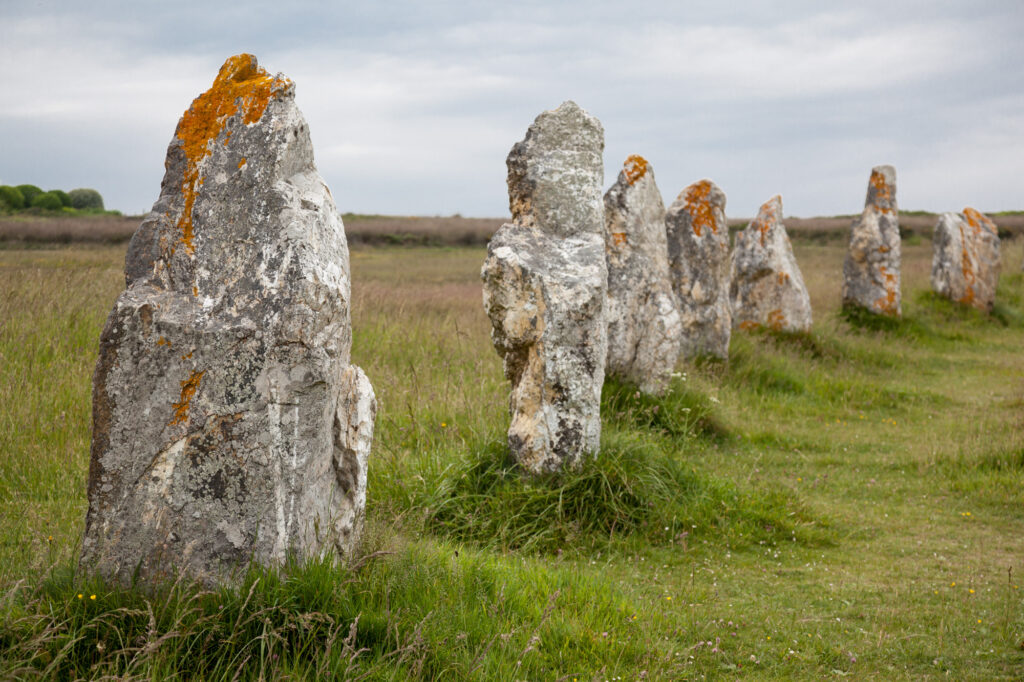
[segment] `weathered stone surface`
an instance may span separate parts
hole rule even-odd
[[[900,242],[895,171],[892,166],[884,165],[872,168],[864,210],[861,216],[852,223],[848,253],[844,264],[843,305],[863,308],[874,313],[897,317],[901,315],[900,268]]]
[[[731,261],[730,295],[733,325],[742,329],[767,328],[777,331],[804,332],[811,330],[812,316],[809,295],[793,253],[791,244],[782,221],[782,198],[777,195],[761,206],[757,217],[736,238]]]
[[[93,391],[93,437],[88,489],[89,505],[81,559],[82,567],[119,581],[160,578],[179,570],[208,583],[219,582],[250,561],[278,565],[290,555],[302,558],[329,552],[350,554],[360,533],[365,502],[366,470],[376,407],[371,385],[360,369],[350,364],[349,259],[343,224],[329,192],[316,171],[307,125],[295,104],[293,84],[282,76],[271,77],[247,54],[227,60],[210,90],[196,99],[182,117],[168,151],[160,197],[132,239],[126,260],[126,290],[120,295],[103,329]]]
[[[600,438],[600,400],[607,350],[604,312],[607,277],[603,240],[602,165],[603,129],[599,121],[570,101],[554,110],[542,113],[528,129],[525,139],[514,146],[508,158],[508,184],[513,222],[503,225],[489,242],[487,258],[482,269],[484,307],[491,321],[493,345],[504,360],[505,376],[511,381],[509,447],[523,469],[533,473],[554,472],[577,465],[586,454],[597,454]]]
[[[682,191],[667,211],[666,222],[671,276],[683,323],[682,355],[687,358],[711,356],[727,360],[731,328],[731,312],[729,300],[729,233],[724,211],[726,200],[724,192],[710,180],[705,179],[691,185]]]
[[[608,351],[606,372],[636,384],[642,391],[653,394],[663,394],[680,353],[682,334],[682,321],[672,288],[668,265],[668,249],[665,225],[665,208],[649,164],[642,156],[635,155],[628,157],[616,181],[604,196],[605,226],[605,247],[608,271],[608,292],[606,302],[606,315],[608,331]]]
[[[968,207],[961,213],[945,213],[940,216],[933,237],[933,258],[931,276],[931,283],[935,293],[950,299],[988,312],[992,309],[1001,266],[1000,247],[997,227],[988,217],[976,210]]]

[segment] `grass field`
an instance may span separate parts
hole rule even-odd
[[[73,574],[86,506],[91,377],[101,325],[122,286],[123,245],[0,251],[0,678],[79,677],[246,679],[487,679],[572,680],[699,679],[1016,680],[1024,677],[1024,284],[1021,242],[1004,243],[1004,272],[993,316],[962,309],[927,294],[931,246],[918,238],[904,247],[904,322],[879,328],[857,326],[838,315],[843,244],[798,240],[796,252],[811,293],[816,322],[809,336],[735,335],[728,363],[681,367],[668,397],[640,398],[629,386],[606,384],[602,455],[576,475],[538,482],[521,479],[503,456],[507,390],[482,309],[478,275],[483,248],[359,248],[352,251],[354,359],[372,379],[380,406],[370,472],[367,538],[355,569],[321,563],[275,571],[253,570],[240,587],[211,592],[183,583],[150,592],[116,590]]]

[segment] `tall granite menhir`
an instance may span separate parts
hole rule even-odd
[[[493,345],[503,358],[505,376],[512,382],[508,445],[521,467],[535,475],[575,467],[585,455],[598,453],[600,435],[600,401],[607,351],[604,310],[608,275],[604,254],[603,164],[603,129],[599,121],[570,101],[539,115],[507,157],[509,197],[513,222],[504,224],[491,239],[482,272],[484,307],[491,321]]]
[[[728,228],[724,211],[726,200],[724,192],[710,180],[704,179],[685,188],[666,212],[666,223],[671,275],[683,322],[682,355],[689,359],[705,356],[727,359],[732,326],[729,293],[730,261]]]
[[[608,269],[608,292],[606,306],[608,333],[607,373],[629,380],[647,394],[662,394],[666,388],[680,353],[682,324],[669,273],[664,204],[649,163],[638,154],[628,157],[616,181],[605,195],[605,245]]]
[[[350,555],[361,531],[365,503],[367,458],[371,444],[376,404],[370,382],[349,360],[351,342],[349,256],[342,222],[329,191],[315,169],[308,127],[294,101],[294,85],[281,75],[272,78],[251,55],[239,55],[226,61],[210,90],[199,96],[181,118],[168,150],[160,197],[132,239],[126,259],[126,290],[119,296],[103,330],[93,389],[93,437],[88,486],[89,504],[81,558],[82,568],[121,582],[162,579],[180,571],[209,584],[226,580],[251,561],[269,565],[333,552]]]
[[[952,300],[987,312],[992,310],[1001,266],[1000,243],[997,226],[986,216],[973,208],[965,208],[962,213],[943,213],[939,219],[933,235],[933,258],[931,276],[931,283],[935,293]]]
[[[798,332],[809,332],[812,322],[812,313],[809,296],[782,220],[782,198],[777,195],[762,205],[756,218],[737,236],[732,256],[730,291],[733,325],[742,329],[768,328],[775,331]]]
[[[844,279],[842,293],[843,305],[861,308],[876,314],[899,317],[901,313],[900,272],[900,242],[895,171],[892,166],[885,165],[872,168],[864,211],[852,224],[848,252],[844,265]]]

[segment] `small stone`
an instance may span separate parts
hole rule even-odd
[[[608,341],[607,374],[617,376],[636,385],[646,393],[660,395],[665,391],[680,353],[682,334],[682,322],[672,287],[668,263],[668,245],[665,226],[665,208],[649,163],[638,154],[628,157],[616,181],[604,196],[605,228],[605,248],[608,270],[608,292],[606,302]]]
[[[934,291],[945,298],[986,311],[992,311],[1001,266],[1000,245],[997,226],[987,216],[972,208],[965,208],[962,213],[943,213],[939,218],[933,237],[933,255],[931,282]]]
[[[294,100],[294,85],[281,75],[271,77],[249,54],[227,60],[210,90],[198,97],[182,117],[168,151],[160,197],[131,240],[126,260],[126,290],[119,296],[103,330],[93,388],[93,435],[88,490],[89,505],[81,557],[81,567],[122,583],[169,578],[180,572],[212,585],[239,575],[250,561],[270,565],[332,553],[350,556],[359,537],[365,502],[366,468],[376,407],[372,388],[362,371],[349,363],[351,342],[349,256],[343,225],[330,193],[315,169],[308,127]]]
[[[570,101],[537,117],[523,140],[515,145],[507,158],[510,205],[513,221],[502,226],[489,242],[487,258],[482,269],[484,307],[492,323],[492,342],[504,361],[505,376],[511,381],[509,448],[524,470],[536,474],[576,467],[586,455],[597,454],[600,438],[600,400],[607,350],[604,310],[608,276],[604,253],[602,185],[603,181],[603,129],[599,121]]]
[[[741,232],[737,235],[732,255],[730,292],[733,326],[747,330],[762,327],[776,331],[805,332],[810,331],[812,316],[809,295],[798,266],[782,218],[782,198],[777,195],[761,206],[757,217]]]
[[[706,356],[727,359],[732,324],[729,297],[730,262],[729,257],[730,238],[724,210],[726,201],[725,193],[710,180],[705,179],[691,185],[681,192],[668,210],[666,217],[670,270],[683,324],[682,355],[688,359]]]
[[[873,313],[895,317],[901,316],[900,267],[900,241],[896,192],[896,175],[893,166],[883,165],[872,169],[863,214],[852,223],[847,257],[844,263],[843,304],[865,309]]]

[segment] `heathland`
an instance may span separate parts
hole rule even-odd
[[[0,268],[0,678],[85,677],[244,679],[579,679],[1020,679],[1024,673],[1024,283],[1021,239],[1003,241],[1004,266],[995,311],[989,316],[938,299],[928,292],[931,247],[926,234],[908,230],[904,245],[902,322],[844,318],[839,309],[845,231],[792,229],[796,254],[811,294],[815,324],[806,336],[735,332],[728,362],[679,367],[668,397],[652,400],[619,383],[604,387],[602,454],[577,473],[541,481],[523,479],[504,454],[508,391],[482,309],[479,273],[490,223],[466,226],[466,238],[406,238],[390,227],[381,239],[352,238],[354,359],[373,380],[380,406],[369,473],[368,530],[359,559],[349,568],[325,562],[273,571],[253,570],[237,588],[208,592],[184,582],[154,590],[117,590],[74,573],[86,506],[91,380],[100,329],[123,283],[124,243],[56,245],[8,237]],[[349,216],[349,231],[358,235],[359,217]]]

